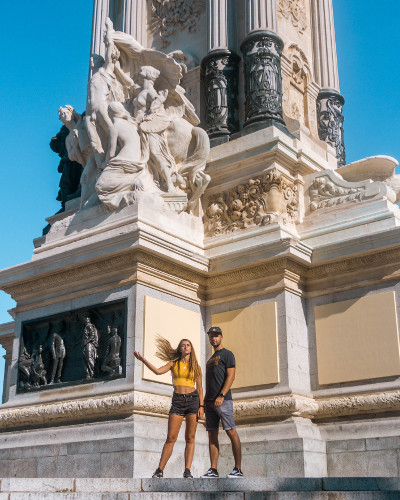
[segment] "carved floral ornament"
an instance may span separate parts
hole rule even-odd
[[[296,220],[298,209],[298,195],[296,185],[275,168],[266,172],[263,176],[255,178],[228,191],[214,195],[209,198],[206,210],[206,236],[215,236],[255,226],[260,226],[276,222],[287,224]]]
[[[285,18],[291,20],[293,26],[297,29],[301,35],[308,28],[306,10],[304,0],[279,0],[278,7],[278,13]]]
[[[192,33],[197,31],[200,16],[206,11],[206,0],[152,0],[151,5],[151,12],[152,16],[149,25],[150,31],[155,35],[159,37],[165,47],[172,43],[167,39],[174,34],[178,27],[182,30],[187,30]]]

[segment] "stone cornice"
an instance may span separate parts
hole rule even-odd
[[[112,395],[64,401],[60,402],[8,408],[4,407],[0,408],[0,432],[18,428],[49,426],[61,423],[75,422],[101,419],[126,417],[136,413],[164,417],[168,415],[171,402],[171,398],[164,396],[135,391],[131,391]],[[400,411],[400,390],[366,394],[357,394],[349,396],[339,396],[317,400],[294,394],[270,397],[265,397],[253,400],[239,400],[234,402],[234,409],[235,417],[239,423],[254,420],[298,416],[306,418],[321,419],[345,416]]]

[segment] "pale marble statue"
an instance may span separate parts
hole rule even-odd
[[[206,162],[210,148],[208,136],[204,130],[196,126],[199,122],[193,106],[186,97],[184,89],[179,85],[182,75],[182,65],[166,54],[142,46],[129,34],[114,31],[112,22],[107,18],[104,40],[106,48],[105,60],[99,56],[91,58],[92,75],[88,85],[87,105],[85,116],[81,117],[70,107],[60,108],[60,118],[71,131],[69,155],[70,159],[82,157],[80,163],[85,166],[81,179],[82,197],[81,208],[88,208],[99,202],[112,211],[133,203],[141,191],[156,197],[162,197],[163,193],[180,197],[187,205],[188,211],[194,213],[199,207],[198,201],[210,181],[210,177],[205,173]],[[87,144],[82,145],[84,131]]]
[[[80,163],[84,168],[80,181],[81,185],[81,199],[80,208],[89,207],[95,205],[98,201],[97,195],[95,189],[95,185],[101,170],[97,166],[83,117],[76,112],[72,106],[68,105],[59,108],[59,118],[70,131],[65,142],[69,159]]]
[[[109,146],[106,158],[106,165],[97,182],[96,188],[99,199],[110,209],[116,209],[132,203],[135,198],[135,191],[149,191],[157,189],[147,169],[147,155],[142,153],[140,138],[138,130],[137,123],[126,110],[120,102],[112,102],[109,106],[109,113],[112,119]],[[119,151],[116,155],[117,147],[119,145]]]
[[[106,49],[105,60],[101,61],[100,57],[94,58],[92,55],[92,76],[88,85],[87,101],[85,121],[87,131],[94,153],[97,167],[101,169],[105,167],[104,160],[104,153],[108,147],[108,140],[112,124],[111,120],[108,113],[108,106],[111,101],[125,102],[129,95],[129,89],[134,84],[129,75],[124,73],[121,69],[119,61],[120,53],[113,41],[112,35],[114,31],[111,20],[107,18],[104,39]]]

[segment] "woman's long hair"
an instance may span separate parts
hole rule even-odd
[[[191,347],[191,352],[189,356],[189,364],[188,377],[193,371],[195,380],[201,377],[201,368],[198,362],[192,342],[188,339],[181,339],[178,345],[175,349],[171,346],[170,342],[164,338],[158,335],[156,338],[156,348],[157,346],[156,356],[160,359],[167,362],[171,361],[175,364],[178,363],[178,374],[180,375],[181,346],[184,341],[190,342]]]

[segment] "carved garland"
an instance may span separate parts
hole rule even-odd
[[[205,225],[207,236],[216,236],[255,226],[261,226],[279,221],[285,224],[296,221],[298,209],[298,195],[296,185],[275,168],[262,175],[228,191],[214,195],[208,200]]]
[[[167,416],[169,411],[171,398],[164,396],[133,391],[114,395],[29,406],[0,409],[0,430],[33,426],[46,426],[63,423],[104,418],[129,416],[135,413],[160,416]],[[278,396],[253,400],[235,401],[234,406],[235,417],[239,421],[244,421],[256,418],[299,416],[306,418],[324,418],[400,410],[400,391],[391,391],[372,394],[364,394],[327,398],[316,400],[302,396],[292,395]]]
[[[304,0],[280,0],[278,6],[278,11],[279,15],[287,19],[291,20],[292,24],[297,30],[302,35],[308,26],[307,21],[306,9],[305,7]]]
[[[196,32],[199,24],[200,17],[206,10],[206,0],[152,0],[151,7],[151,11],[152,17],[149,23],[149,28],[152,33],[160,39],[164,47],[170,45],[168,38],[175,34],[178,27],[182,30],[187,30],[191,33]]]

